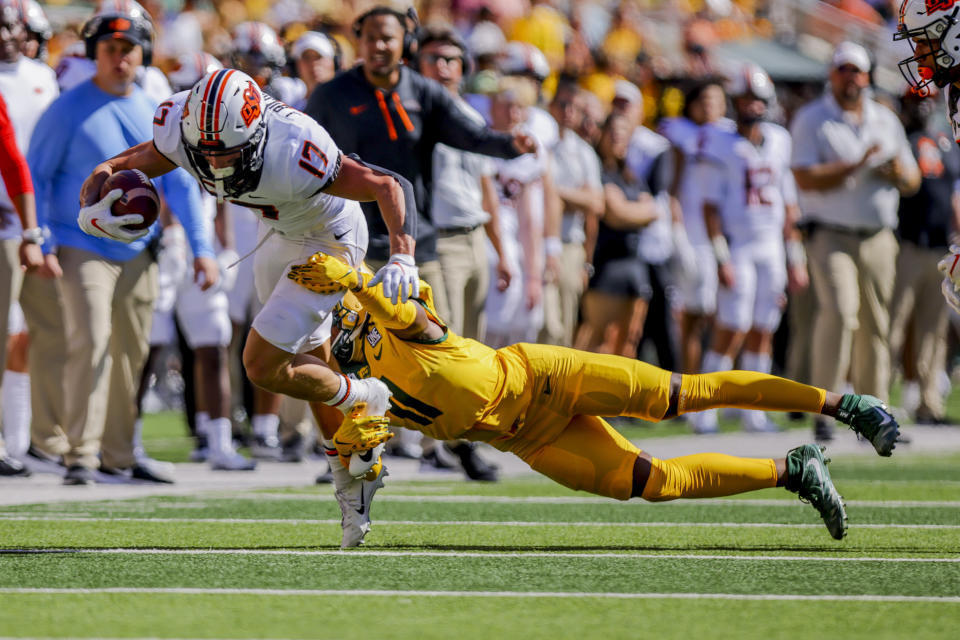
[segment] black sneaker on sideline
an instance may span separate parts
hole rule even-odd
[[[25,465],[15,458],[9,456],[0,457],[0,476],[15,477],[29,477],[32,473]]]
[[[831,442],[834,438],[834,427],[826,420],[822,418],[817,418],[814,422],[814,438],[816,442]]]
[[[90,485],[94,483],[94,474],[93,470],[78,464],[69,466],[64,477],[63,484],[69,486]]]
[[[483,460],[476,452],[476,444],[469,442],[462,442],[451,448],[451,451],[459,457],[464,471],[467,476],[470,480],[488,482],[496,482],[498,479],[497,468]]]

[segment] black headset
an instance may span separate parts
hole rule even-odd
[[[122,13],[107,13],[93,16],[83,27],[82,35],[85,45],[85,51],[86,57],[92,60],[96,60],[96,44],[103,37],[112,33],[128,33],[138,40],[143,52],[143,66],[150,66],[152,59],[153,35],[153,27],[151,23],[141,17]]]
[[[412,5],[403,13],[385,5],[378,5],[359,15],[352,25],[352,30],[356,38],[360,39],[363,23],[369,18],[376,15],[392,15],[396,17],[404,29],[402,57],[406,60],[413,60],[416,50],[415,46],[418,42],[417,35],[420,25],[418,14]]]

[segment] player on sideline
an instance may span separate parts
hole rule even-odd
[[[222,69],[207,74],[189,90],[178,93],[159,105],[154,118],[153,139],[135,146],[97,166],[81,187],[79,223],[90,234],[102,226],[111,230],[109,208],[122,193],[117,189],[99,199],[100,186],[114,171],[138,168],[153,178],[183,166],[211,195],[261,212],[260,240],[254,251],[254,276],[257,293],[264,305],[252,323],[242,360],[251,381],[264,389],[317,403],[330,405],[345,411],[361,400],[386,405],[390,391],[376,379],[351,382],[328,366],[329,350],[323,347],[330,335],[330,312],[343,294],[319,295],[283,278],[289,266],[303,261],[316,251],[324,251],[352,265],[361,265],[367,246],[367,228],[358,201],[377,201],[388,231],[392,257],[375,277],[389,295],[405,300],[417,292],[419,282],[414,261],[414,202],[411,184],[400,176],[344,156],[324,129],[310,118],[262,93],[253,79],[238,70]],[[356,531],[380,479],[357,480],[334,469],[338,500],[344,513],[344,528]],[[332,436],[337,424],[321,426]],[[124,240],[138,235],[121,229]],[[101,225],[90,229],[97,217]]]
[[[870,440],[880,455],[890,456],[898,433],[897,423],[879,402],[869,396],[835,393],[758,372],[728,371],[697,375],[673,373],[633,359],[544,345],[518,344],[497,350],[451,333],[433,311],[429,286],[422,282],[417,299],[397,304],[389,301],[367,275],[333,257],[317,253],[308,263],[292,267],[287,278],[327,296],[349,289],[336,316],[342,327],[333,348],[345,371],[351,364],[359,378],[378,377],[391,389],[391,406],[385,417],[350,415],[335,436],[340,456],[368,450],[388,437],[386,422],[417,429],[436,439],[463,438],[488,442],[497,449],[514,453],[537,471],[566,486],[622,500],[638,496],[650,501],[724,496],[780,485],[814,504],[834,539],[842,539],[846,529],[845,508],[830,478],[820,447],[810,444],[797,447],[778,459],[754,459],[707,453],[661,460],[635,447],[598,416],[629,416],[656,421],[693,411],[728,406],[755,409],[816,412],[834,416]]]
[[[947,87],[947,114],[956,142],[960,144],[960,57],[956,50],[960,43],[960,3],[944,2],[934,5],[926,0],[903,0],[900,8],[898,29],[892,38],[896,41],[903,40],[910,44],[914,55],[901,61],[899,65],[902,74],[917,93],[925,94],[930,84],[942,88]],[[937,265],[945,277],[941,289],[947,303],[960,314],[960,246],[952,244],[949,252]]]

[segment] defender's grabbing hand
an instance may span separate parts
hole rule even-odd
[[[318,252],[311,256],[306,263],[292,266],[286,277],[302,286],[315,292],[326,295],[334,294],[347,290],[358,290],[364,287],[365,281],[369,279],[369,275],[361,273],[359,269],[349,266],[341,260],[323,253]]]

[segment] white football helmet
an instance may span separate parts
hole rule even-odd
[[[502,73],[506,75],[529,75],[542,83],[550,74],[550,67],[545,55],[534,45],[518,41],[512,41],[506,44],[500,66]]]
[[[922,93],[932,83],[941,88],[960,79],[960,3],[956,0],[903,0],[900,8],[898,29],[894,36],[895,41],[904,40],[910,44],[914,55],[901,61],[899,67],[904,77],[916,91]],[[926,40],[930,50],[916,54],[916,39]]]
[[[286,62],[286,55],[283,47],[275,31],[267,25],[261,22],[247,21],[235,26],[232,44],[233,65],[255,77],[264,75],[265,79],[261,86],[268,81],[273,72],[283,67]]]
[[[181,54],[177,61],[177,66],[167,74],[173,88],[177,92],[191,88],[203,77],[210,73],[223,68],[222,62],[207,52]]]
[[[733,71],[725,87],[726,92],[732,99],[749,94],[768,103],[775,97],[774,83],[764,69],[757,64],[748,62]]]
[[[237,197],[256,188],[263,166],[263,154],[267,136],[265,114],[264,96],[254,80],[243,72],[233,69],[221,69],[205,75],[192,88],[181,119],[181,137],[188,158],[207,191],[216,195],[220,202],[226,197]]]

